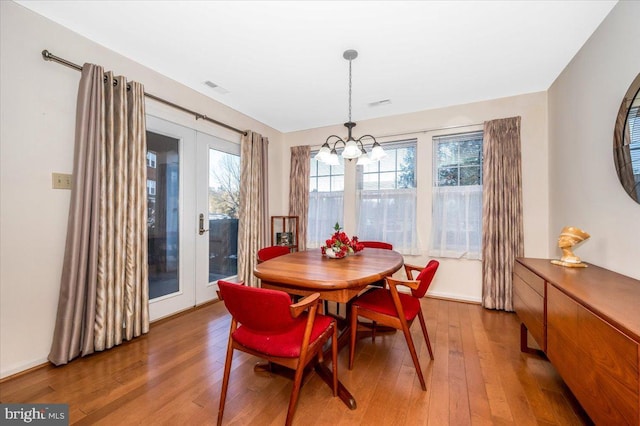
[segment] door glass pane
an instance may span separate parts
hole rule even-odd
[[[150,299],[161,297],[179,291],[178,271],[179,265],[179,162],[178,139],[147,131],[147,176],[148,234],[149,294]]]
[[[238,220],[240,192],[239,188],[240,182],[240,156],[227,153],[213,149],[209,149],[209,184],[208,199],[209,221],[209,282],[237,274],[237,256]]]

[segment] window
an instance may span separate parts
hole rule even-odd
[[[148,153],[147,151],[147,167],[154,168],[156,168],[156,164],[157,154],[154,152],[149,151]]]
[[[209,262],[209,282],[232,276],[237,274],[239,210],[240,204],[240,157],[239,153],[230,153],[223,150],[225,146],[209,145],[208,154],[208,221],[206,226],[209,230],[208,258]]]
[[[309,247],[321,247],[330,235],[336,222],[343,223],[344,173],[344,164],[341,159],[340,165],[336,166],[329,166],[314,159],[316,152],[311,154],[309,208],[307,234],[307,243]]]
[[[155,196],[156,194],[156,181],[154,180],[147,180],[147,194],[151,196]]]
[[[434,173],[432,199],[432,212],[433,216],[430,248],[429,252],[430,256],[476,259],[481,259],[482,233],[482,154],[483,132],[476,132],[435,137],[433,139],[434,145]]]
[[[384,144],[384,149],[387,154],[381,161],[363,166],[357,167],[357,192],[356,196],[357,216],[357,230],[356,234],[362,240],[384,241],[393,244],[394,249],[404,254],[418,254],[416,227],[416,140],[411,140]]]
[[[147,143],[147,202],[148,220],[147,225],[148,243],[149,299],[157,299],[180,291],[179,265],[181,252],[180,241],[180,186],[177,177],[181,167],[180,156],[180,140],[148,129],[146,133]],[[175,175],[176,179],[171,178]]]

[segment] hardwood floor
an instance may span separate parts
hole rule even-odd
[[[421,389],[402,333],[378,335],[375,343],[365,339],[358,341],[353,371],[348,370],[348,347],[343,348],[339,355],[339,378],[357,399],[357,410],[350,410],[337,398],[333,398],[329,387],[314,373],[306,376],[293,424],[302,425],[581,425],[592,424],[549,362],[535,355],[524,354],[519,351],[519,322],[515,314],[485,310],[477,305],[426,298],[422,301],[436,360],[431,362],[418,324],[411,327],[427,385],[426,393]],[[221,302],[152,325],[149,335],[109,351],[74,361],[61,368],[45,367],[0,383],[0,402],[69,403],[70,424],[99,424],[110,425],[151,424],[215,425],[230,318]],[[230,381],[224,419],[224,425],[280,425],[284,423],[292,382],[280,376],[254,373],[253,366],[259,359],[236,351]]]

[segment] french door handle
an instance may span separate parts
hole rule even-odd
[[[199,216],[199,235],[203,235],[204,233],[209,231],[209,229],[204,229],[204,214],[201,213]]]

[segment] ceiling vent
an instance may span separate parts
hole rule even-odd
[[[222,87],[211,81],[208,80],[203,83],[208,86],[218,93],[222,94],[226,94],[230,92],[226,89]]]

